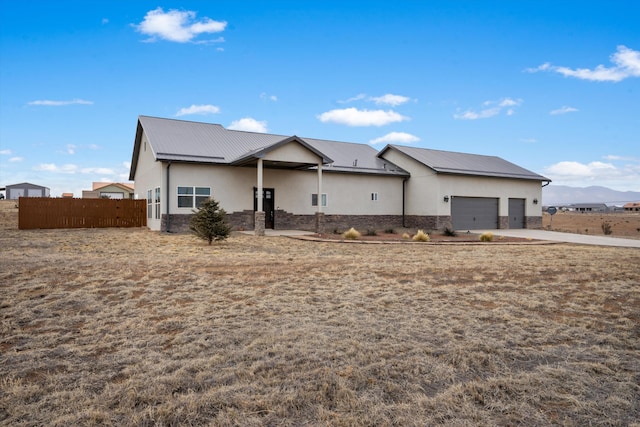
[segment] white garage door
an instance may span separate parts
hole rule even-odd
[[[491,229],[497,229],[498,225],[499,203],[497,198],[461,197],[452,197],[452,208],[451,212],[453,229],[458,230]]]
[[[27,197],[42,197],[42,190],[40,189],[27,189],[28,193],[27,192]]]

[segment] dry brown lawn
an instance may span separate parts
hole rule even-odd
[[[543,216],[543,228],[557,231],[581,234],[596,235],[604,235],[602,227],[602,223],[608,223],[611,228],[611,236],[619,237],[640,239],[640,212],[632,212],[610,213],[605,214],[597,213],[588,213],[558,212],[552,217],[545,213]]]
[[[0,211],[0,424],[15,426],[55,425],[214,425],[218,426],[307,425],[370,426],[479,425],[640,425],[640,253],[639,249],[569,245],[379,245],[309,242],[282,238],[233,235],[228,241],[211,246],[188,235],[167,235],[140,229],[17,230],[12,212]]]

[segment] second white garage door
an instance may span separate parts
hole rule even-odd
[[[453,229],[457,230],[494,229],[498,228],[499,202],[498,198],[460,197],[452,197],[452,203],[451,212]]]

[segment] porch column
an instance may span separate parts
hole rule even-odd
[[[317,168],[318,172],[317,177],[318,178],[317,185],[317,202],[316,222],[315,226],[316,230],[316,233],[320,233],[320,234],[324,232],[324,214],[322,211],[322,169],[323,163],[320,161]]]
[[[254,234],[257,236],[265,236],[265,214],[263,210],[263,159],[259,158],[257,162],[257,209],[254,215]]]
[[[322,212],[322,162],[318,162],[317,185],[317,193],[318,195],[317,212],[320,213]]]

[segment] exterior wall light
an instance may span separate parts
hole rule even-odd
[[[536,205],[538,204],[538,199],[536,198],[533,199],[533,204]]]
[[[445,203],[448,203],[449,201],[449,196],[444,196],[444,199],[443,199]]]

